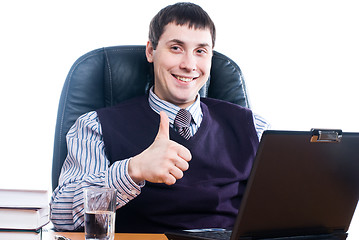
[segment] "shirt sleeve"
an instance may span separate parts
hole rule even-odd
[[[255,127],[259,141],[261,140],[262,135],[264,131],[270,129],[270,125],[265,119],[258,115],[254,113],[253,114],[253,118]]]
[[[65,160],[60,174],[58,187],[54,190],[50,204],[51,211],[50,218],[55,228],[61,230],[75,230],[82,227],[84,222],[84,206],[83,189],[90,187],[111,187],[117,189],[117,208],[121,207],[140,194],[142,185],[138,185],[132,180],[128,174],[128,163],[130,159],[121,160],[115,162],[111,165],[105,154],[105,148],[103,140],[101,125],[98,118],[97,113],[94,111],[81,116],[70,129],[66,137],[68,150],[68,154]]]

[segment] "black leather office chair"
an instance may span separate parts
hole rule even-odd
[[[114,105],[120,102],[133,97],[146,94],[153,83],[153,75],[152,64],[147,62],[145,54],[145,46],[115,46],[94,50],[80,57],[73,65],[65,81],[61,95],[59,104],[55,134],[53,158],[52,171],[52,186],[53,190],[57,187],[59,175],[64,161],[67,155],[66,136],[67,132],[79,116],[87,112],[101,108]],[[249,103],[246,91],[245,83],[240,69],[237,64],[227,57],[217,52],[214,52],[211,71],[210,78],[200,92],[201,97],[208,97],[225,100],[249,108]]]

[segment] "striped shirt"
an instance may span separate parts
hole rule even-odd
[[[96,111],[93,111],[80,116],[68,132],[67,137],[68,154],[61,171],[59,181],[59,185],[54,191],[50,202],[51,210],[50,217],[54,227],[60,230],[74,230],[82,227],[84,222],[83,194],[83,189],[91,186],[104,187],[111,187],[117,189],[117,209],[133,199],[141,193],[141,189],[145,184],[144,182],[138,185],[132,180],[128,174],[128,165],[130,158],[114,162],[111,166],[105,154],[105,148],[102,133],[102,129]],[[149,96],[149,103],[152,109],[156,112],[165,111],[169,118],[170,125],[173,126],[174,118],[180,108],[168,102],[160,100],[151,90]],[[195,134],[201,124],[203,115],[200,106],[200,98],[199,94],[194,104],[186,108],[192,115],[193,120],[191,124],[191,135]],[[261,118],[257,115],[253,114],[254,122],[258,137],[269,127],[265,120]]]

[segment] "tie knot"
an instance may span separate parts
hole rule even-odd
[[[174,125],[179,128],[185,127],[189,127],[190,125],[191,119],[192,117],[190,112],[184,109],[180,109],[177,114],[174,121]]]

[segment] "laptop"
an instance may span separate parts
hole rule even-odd
[[[268,130],[264,132],[256,156],[234,227],[230,230],[224,229],[196,229],[165,233],[169,240],[202,239],[250,240],[261,239],[310,239],[341,240],[346,239],[349,226],[359,199],[359,133],[347,133],[340,130],[313,129],[309,131],[284,131]]]

